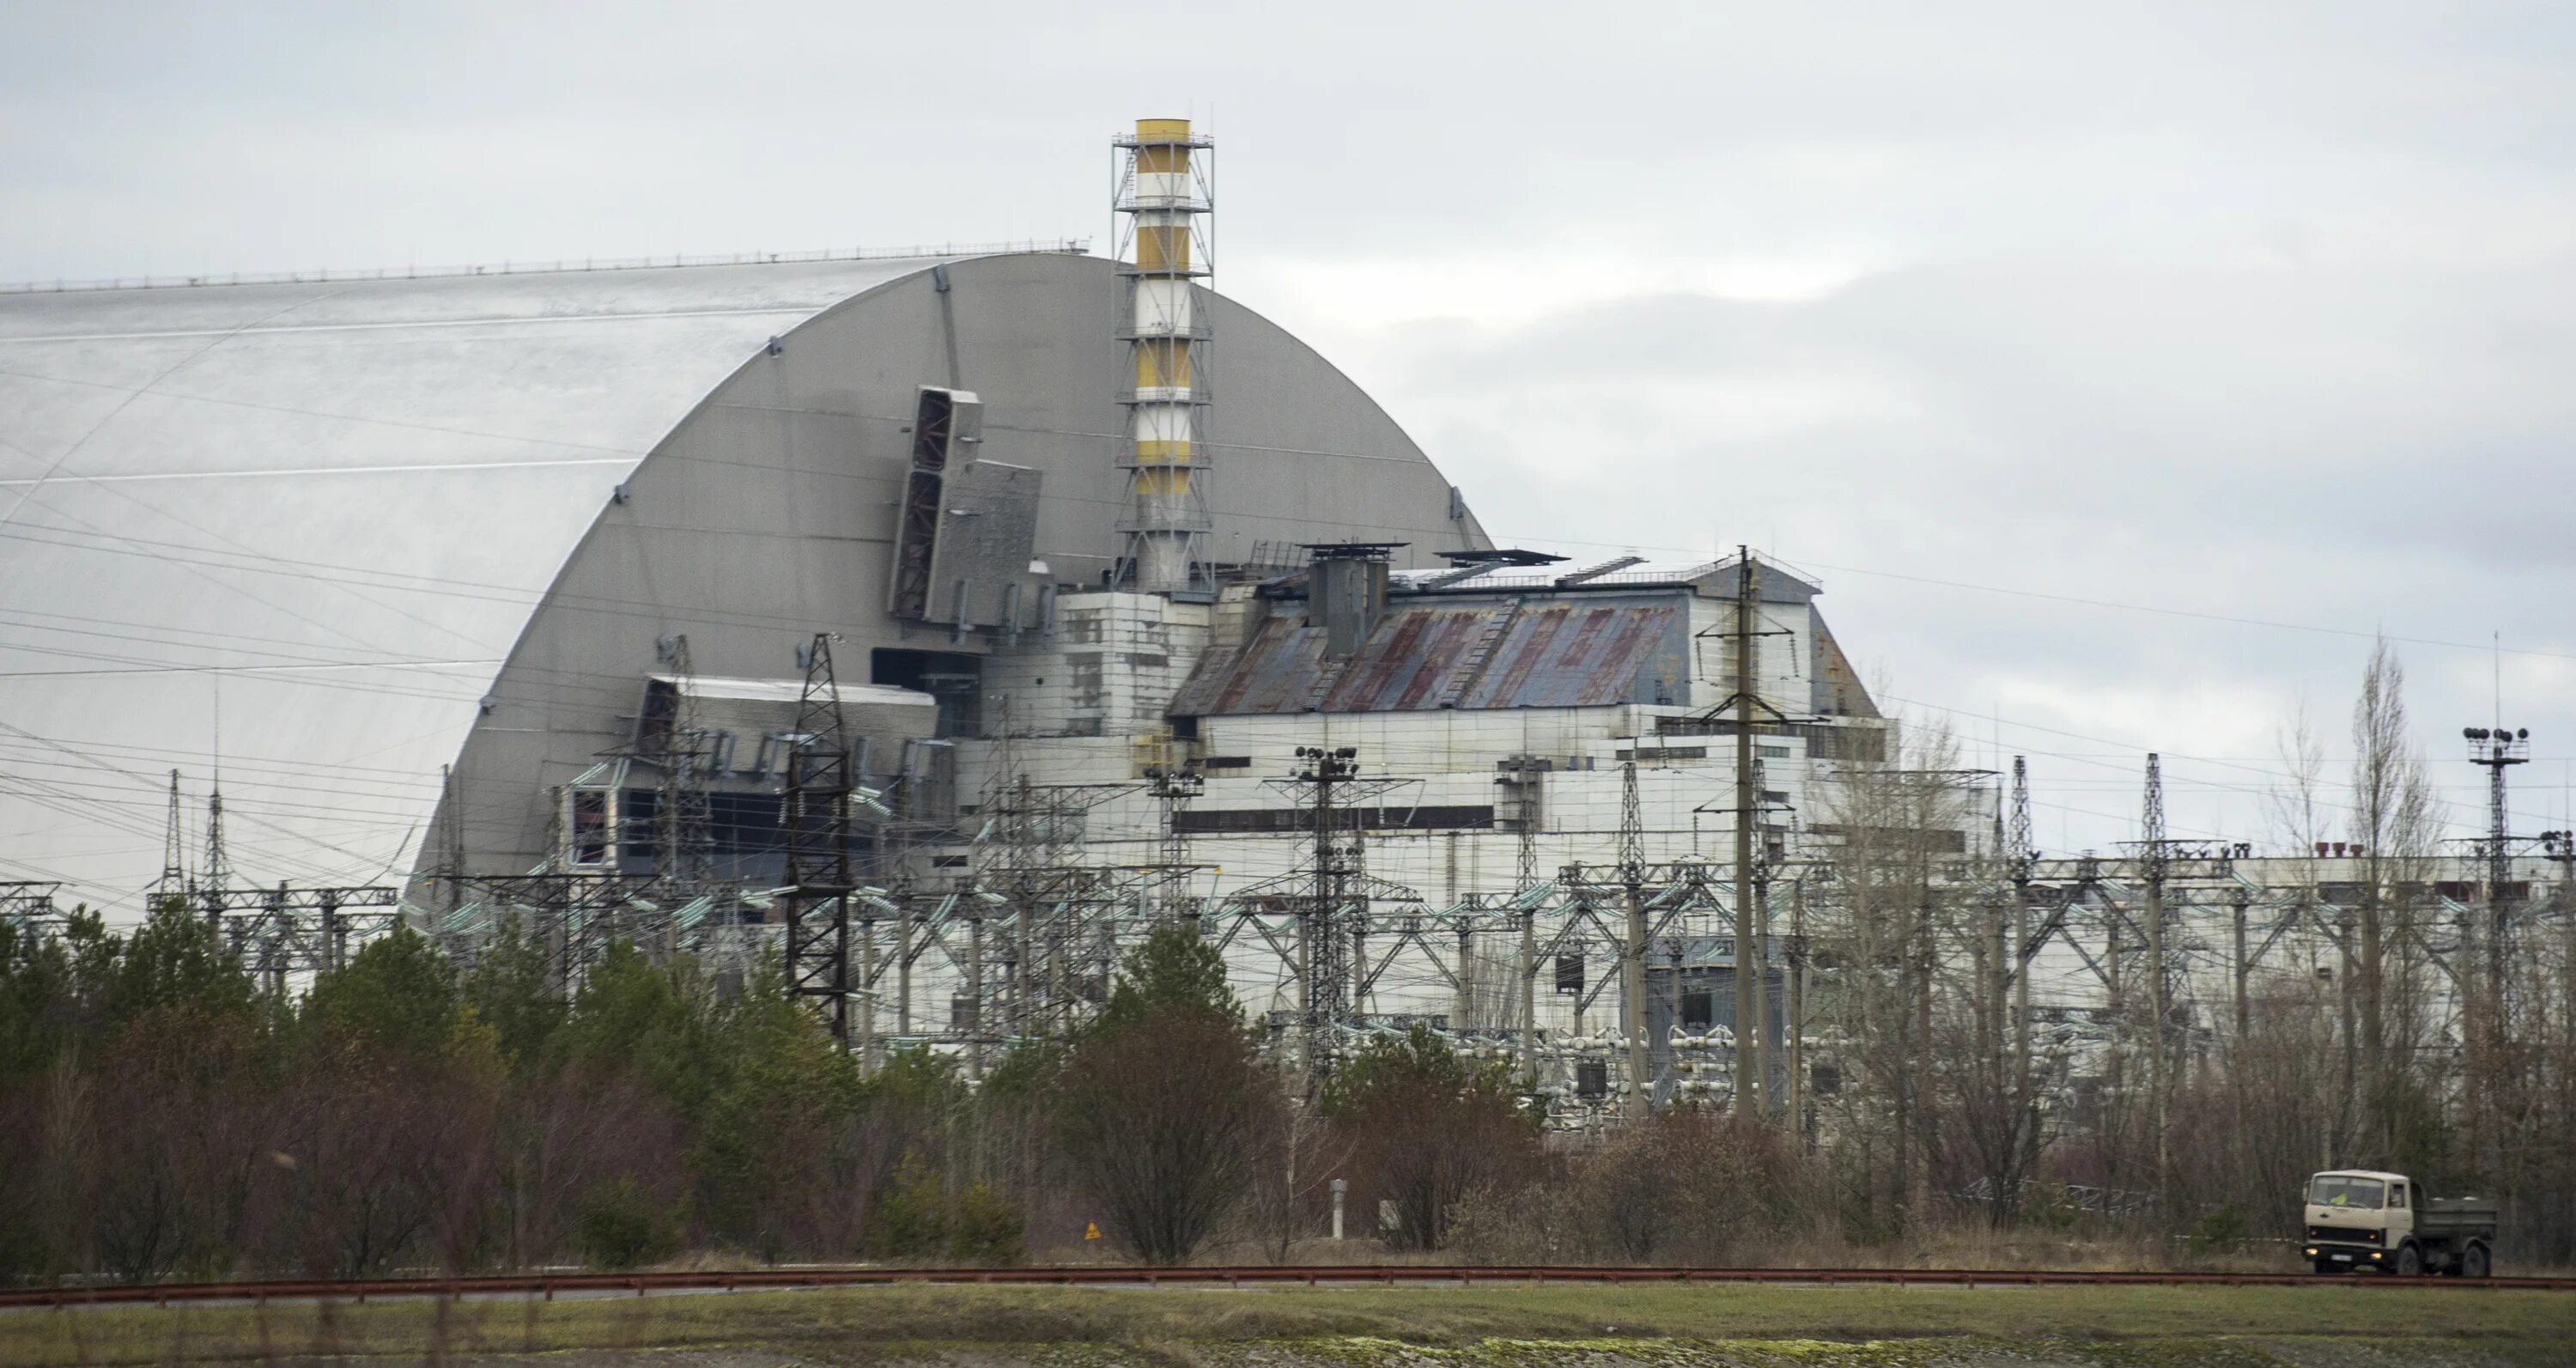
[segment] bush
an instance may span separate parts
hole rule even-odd
[[[592,1192],[582,1204],[577,1220],[576,1242],[586,1263],[598,1269],[627,1270],[668,1258],[681,1247],[683,1224],[680,1211],[655,1200],[628,1175],[622,1175]]]
[[[939,1176],[917,1153],[907,1153],[898,1163],[890,1189],[874,1207],[867,1235],[868,1251],[881,1258],[912,1258],[938,1254],[947,1246],[949,1233],[945,1198]]]
[[[2221,1204],[2203,1215],[2186,1234],[2187,1243],[2194,1253],[2204,1254],[2241,1245],[2247,1237],[2247,1223],[2243,1212],[2234,1201]]]
[[[996,1266],[1017,1263],[1023,1255],[1024,1209],[983,1182],[971,1184],[963,1194],[951,1228],[949,1251],[959,1262],[983,1266]]]
[[[1421,1251],[1445,1244],[1454,1207],[1471,1191],[1515,1188],[1536,1173],[1541,1152],[1535,1120],[1521,1110],[1506,1063],[1471,1064],[1428,1028],[1417,1026],[1405,1036],[1376,1039],[1329,1079],[1320,1102],[1339,1142],[1348,1147],[1352,1211],[1374,1214],[1389,1202],[1398,1221],[1388,1238],[1399,1247]]]

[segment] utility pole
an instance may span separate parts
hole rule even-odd
[[[2160,756],[2148,754],[2144,800],[2142,862],[2146,892],[2145,933],[2151,1019],[2148,1081],[2151,1094],[2150,1122],[2154,1129],[2153,1190],[2161,1207],[2166,1198],[2170,1168],[2169,1115],[2169,977],[2165,951],[2165,920],[2164,905],[2170,853],[2165,823]]]
[[[1785,1002],[1785,1025],[1787,1120],[1800,1151],[1804,1153],[1808,1131],[1806,1119],[1808,1082],[1803,1047],[1805,1012],[1804,990],[1808,954],[1805,913],[1806,879],[1802,876],[1791,883],[1791,926],[1786,949]]]
[[[1527,752],[1526,724],[1524,720],[1524,751],[1507,762],[1506,781],[1515,800],[1517,848],[1515,893],[1512,901],[1519,930],[1520,1070],[1524,1086],[1534,1094],[1539,1085],[1537,1057],[1536,985],[1539,963],[1536,934],[1537,830],[1543,815],[1540,758]]]
[[[1535,926],[1536,914],[1534,906],[1523,905],[1515,910],[1519,937],[1519,983],[1521,1030],[1520,1043],[1520,1070],[1525,1088],[1534,1094],[1539,1084],[1537,1063],[1536,982],[1539,970]]]
[[[1632,742],[1631,759],[1622,765],[1622,815],[1619,836],[1619,876],[1625,920],[1622,962],[1622,1022],[1628,1079],[1627,1116],[1632,1122],[1645,1120],[1651,1106],[1647,1035],[1647,958],[1649,949],[1643,890],[1644,874],[1641,810]],[[1735,1091],[1740,1104],[1745,1088],[1744,1037],[1737,1037]],[[1739,940],[1737,959],[1739,1020],[1741,1012],[1744,952]],[[1746,899],[1739,889],[1739,923]]]
[[[2014,899],[2013,986],[2013,1044],[2018,1106],[2026,1114],[2030,1108],[2033,1046],[2030,1005],[2030,965],[2035,950],[2031,942],[2031,886],[2038,856],[2032,825],[2026,757],[2014,756],[2007,852]]]
[[[1754,830],[1760,796],[1756,784],[1752,702],[1760,697],[1755,650],[1755,597],[1758,587],[1757,567],[1748,547],[1740,546],[1733,640],[1734,675],[1739,698],[1735,752],[1735,814],[1734,851],[1736,978],[1735,1024],[1737,1051],[1733,1101],[1737,1116],[1767,1115],[1768,1076],[1764,1032],[1765,949],[1754,905]]]

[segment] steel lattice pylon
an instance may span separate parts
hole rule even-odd
[[[854,794],[858,790],[851,747],[845,729],[828,633],[818,633],[810,644],[794,747],[789,753],[782,813],[785,851],[784,966],[790,991],[817,1007],[835,1041],[847,1047],[850,993],[849,901],[857,886],[852,859]]]

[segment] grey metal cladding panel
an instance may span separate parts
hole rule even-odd
[[[1446,687],[1462,671],[1472,667],[1471,653],[1488,625],[1501,611],[1402,609],[1389,612],[1381,619],[1356,657],[1344,669],[1321,708],[1330,712],[1415,710],[1433,708]]]
[[[1523,611],[1513,622],[1478,683],[1460,705],[1469,708],[1597,706],[1632,701],[1642,671],[1657,655],[1669,652],[1672,629],[1679,615],[1672,605],[1584,605],[1579,602]]]
[[[1032,583],[1029,571],[1040,505],[1043,472],[977,459],[948,469],[944,482],[938,534],[930,563],[931,599],[929,621],[992,625],[1002,623],[1013,611],[1012,586],[1022,586],[1017,615],[1026,622],[1033,604],[1026,601]],[[962,582],[968,596],[961,606],[957,595]]]
[[[0,650],[0,717],[80,751],[64,761],[95,795],[69,813],[0,794],[0,831],[45,831],[10,857],[72,881],[81,897],[127,912],[158,861],[159,773],[115,757],[209,755],[214,694],[220,686],[230,828],[244,877],[347,881],[396,871],[427,828],[441,762],[454,758],[488,692],[494,725],[547,727],[558,713],[596,720],[623,708],[649,660],[652,591],[631,580],[599,591],[641,621],[644,659],[619,659],[614,691],[577,667],[494,682],[495,671],[613,490],[701,399],[778,335],[836,301],[925,266],[907,262],[0,296],[0,611],[14,624]],[[495,808],[474,813],[474,831],[543,829],[541,818]],[[535,765],[506,765],[523,803]],[[192,808],[203,793],[202,765],[187,766]]]

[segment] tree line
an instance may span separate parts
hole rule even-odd
[[[1539,1142],[1506,1075],[1469,1066],[1426,1032],[1351,1060],[1321,1106],[1307,1106],[1246,1024],[1216,951],[1181,929],[1159,930],[1130,955],[1099,1018],[1068,1043],[1017,1045],[971,1081],[951,1056],[902,1048],[865,1070],[772,975],[722,984],[685,959],[666,963],[619,944],[562,1000],[544,946],[509,929],[464,970],[408,929],[374,940],[292,1000],[262,994],[205,922],[173,903],[122,935],[85,912],[51,935],[13,929],[0,942],[0,1278],[139,1281],[648,1264],[692,1251],[756,1261],[872,1259],[972,1265],[1016,1262],[1033,1242],[1061,1255],[1094,1230],[1124,1256],[1171,1263],[1226,1239],[1286,1250],[1318,1223],[1327,1179],[1357,1177],[1356,1206],[1394,1211],[1411,1244],[1435,1244],[1464,1192],[1537,1163]]]

